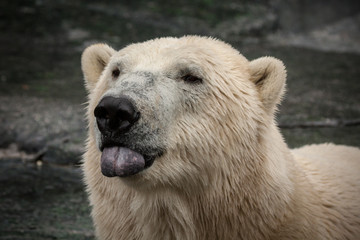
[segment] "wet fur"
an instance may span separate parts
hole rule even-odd
[[[285,68],[279,60],[267,57],[249,61],[227,44],[214,39],[188,36],[181,38],[163,38],[129,46],[117,52],[106,45],[94,45],[85,50],[81,60],[89,96],[88,116],[89,134],[83,167],[98,239],[281,239],[357,239],[360,234],[360,181],[359,174],[360,149],[329,144],[307,146],[290,152],[274,122],[274,114],[284,92],[286,75]],[[93,110],[102,97],[108,95],[115,96],[121,93],[130,96],[142,112],[142,121],[129,134],[128,143],[144,152],[150,146],[154,149],[162,148],[165,153],[148,169],[129,178],[107,178],[102,175],[99,166],[100,156],[99,145],[100,139],[93,115]],[[187,85],[179,79],[185,70],[202,77],[205,84]],[[111,70],[114,66],[119,67],[123,74],[120,80],[111,80]]]

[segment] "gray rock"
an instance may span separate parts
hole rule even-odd
[[[227,20],[222,22],[218,24],[212,32],[213,34],[229,41],[236,41],[234,42],[243,41],[247,38],[259,38],[263,37],[277,29],[277,17],[273,11],[269,9],[262,5],[250,5],[245,14],[240,15],[232,19]]]
[[[0,130],[4,135],[1,142],[1,146],[6,146],[13,141],[19,146],[19,150],[29,153],[38,154],[44,162],[59,164],[78,164],[80,160],[83,149],[83,144],[85,140],[85,131],[84,110],[82,106],[78,105],[73,105],[67,102],[56,100],[43,99],[31,97],[22,97],[18,96],[14,97],[4,96],[0,96],[0,111],[7,112],[7,114],[1,115],[0,119],[3,124],[0,126]]]

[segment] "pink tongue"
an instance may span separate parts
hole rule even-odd
[[[111,177],[117,176],[121,177],[125,177],[131,175],[133,175],[143,170],[145,166],[145,162],[144,157],[140,154],[127,148],[121,147],[110,147],[108,148],[104,148],[102,153],[101,160],[101,170],[104,176]]]

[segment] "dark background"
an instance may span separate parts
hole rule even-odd
[[[83,117],[86,98],[80,66],[80,56],[85,47],[93,43],[106,42],[117,50],[131,43],[166,36],[181,36],[189,34],[212,36],[230,43],[249,59],[270,55],[281,59],[288,68],[288,90],[278,115],[278,123],[290,147],[297,147],[308,143],[331,142],[356,146],[360,147],[360,66],[360,2],[356,0],[295,0],[291,1],[279,0],[238,1],[230,0],[126,1],[44,0],[0,1],[0,217],[0,239],[93,239],[93,231],[87,199],[81,179],[81,173],[78,167],[82,152],[86,133],[86,124]]]

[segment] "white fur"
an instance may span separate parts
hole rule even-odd
[[[164,38],[131,45],[117,52],[106,45],[94,45],[83,53],[82,64],[89,94],[88,118],[89,122],[89,135],[83,168],[92,207],[92,213],[97,235],[100,239],[207,239],[358,239],[360,235],[360,176],[360,150],[354,147],[336,146],[331,144],[307,146],[290,152],[274,122],[274,112],[284,92],[286,73],[282,62],[271,57],[261,58],[250,62],[237,51],[221,41],[208,38],[189,36],[181,38]],[[154,143],[166,146],[166,153],[155,160],[153,166],[133,176],[125,178],[108,178],[102,175],[100,169],[100,153],[96,143],[96,127],[93,111],[100,99],[134,73],[150,72],[156,76],[155,85],[143,92],[153,101],[145,101],[134,92],[126,93],[134,98],[144,112],[143,119],[155,127],[162,126],[164,130]],[[178,70],[184,66],[203,78],[203,84],[190,85],[180,81]],[[123,74],[120,80],[111,80],[111,69],[120,65]],[[139,77],[139,87],[144,79]],[[163,115],[157,119],[155,112]],[[118,91],[126,91],[120,86]]]

